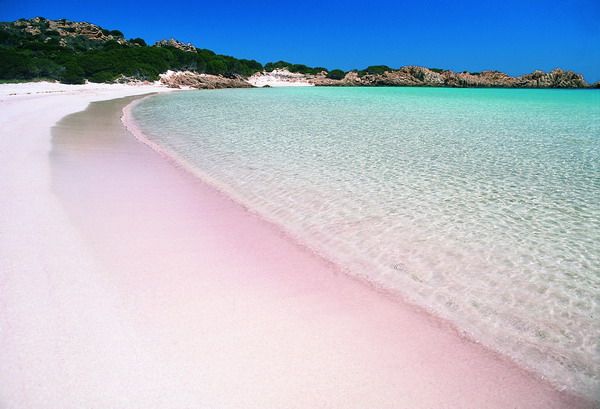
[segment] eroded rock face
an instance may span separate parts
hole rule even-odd
[[[352,71],[347,73],[343,79],[339,80],[328,79],[325,75],[308,77],[305,79],[315,85],[324,86],[420,86],[443,87],[491,87],[514,88],[583,88],[588,86],[582,76],[571,71],[564,71],[558,68],[548,73],[540,71],[518,77],[513,77],[498,71],[484,71],[480,73],[475,73],[446,71],[438,72],[424,67],[414,66],[406,66],[396,70],[387,71],[381,74],[369,74],[361,75],[357,72]]]
[[[232,88],[252,88],[252,85],[242,78],[238,76],[230,78],[216,75],[204,74],[188,71],[180,71],[176,72],[172,71],[168,71],[165,73],[160,75],[160,82],[165,85],[171,88],[184,88],[207,89]]]
[[[187,71],[181,72],[174,72],[170,71],[162,75],[160,81],[167,86],[178,88],[185,87],[205,89],[224,88],[240,88],[272,86],[304,86],[308,85],[321,86],[417,86],[440,87],[458,87],[462,88],[473,87],[526,88],[581,88],[588,87],[582,76],[573,72],[556,69],[548,73],[539,71],[519,77],[513,77],[498,71],[485,71],[478,73],[444,71],[438,72],[424,67],[414,66],[406,66],[397,70],[387,71],[381,74],[369,74],[361,75],[353,71],[347,73],[343,79],[339,80],[328,78],[326,72],[311,74],[292,73],[286,70],[276,70],[268,73],[262,72],[254,75],[247,79],[239,76],[230,78]]]
[[[101,43],[111,41],[115,41],[120,44],[126,44],[127,42],[119,31],[110,31],[91,23],[83,22],[74,22],[63,19],[59,20],[50,20],[40,17],[36,17],[31,19],[21,19],[11,23],[14,28],[33,36],[38,36],[51,38],[59,35],[61,45],[66,47],[72,44],[78,39],[83,39],[94,42]]]
[[[588,86],[582,76],[571,71],[564,71],[560,69],[555,69],[549,73],[545,73],[541,71],[536,71],[530,74],[519,77],[521,86],[525,87],[544,88],[578,88]]]
[[[166,40],[164,39],[159,41],[154,44],[154,46],[159,47],[172,47],[183,50],[184,51],[191,52],[195,52],[198,50],[197,49],[193,44],[189,43],[184,43],[177,40],[173,38]]]

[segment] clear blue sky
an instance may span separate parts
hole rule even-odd
[[[558,0],[554,1],[514,0],[445,2],[441,1],[315,1],[309,0],[272,2],[259,0],[240,2],[228,0],[190,1],[147,0],[143,1],[13,0],[0,0],[0,21],[40,16],[93,22],[109,29],[120,29],[128,38],[141,37],[150,43],[162,38],[174,37],[217,52],[243,58],[253,58],[263,63],[278,60],[343,69],[362,68],[368,65],[384,64],[394,67],[413,65],[474,71],[497,69],[516,75],[538,69],[549,70],[556,67],[572,69],[585,75],[588,81],[600,81],[600,0]]]

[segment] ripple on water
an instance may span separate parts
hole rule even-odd
[[[600,385],[600,91],[420,89],[408,88],[310,89],[229,90],[179,93],[156,96],[140,103],[133,112],[148,137],[170,150],[248,206],[350,272],[394,291],[455,323],[470,336],[506,354],[562,386],[593,397]]]

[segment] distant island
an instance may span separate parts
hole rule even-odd
[[[86,81],[102,83],[118,82],[122,83],[160,81],[170,87],[215,88],[239,88],[269,85],[273,83],[296,85],[333,86],[397,86],[464,87],[539,88],[583,88],[598,87],[600,83],[589,85],[581,75],[568,70],[556,69],[548,73],[539,71],[516,77],[497,71],[467,72],[454,72],[447,69],[406,66],[396,69],[384,65],[370,66],[364,69],[346,71],[280,61],[263,64],[254,60],[240,59],[220,54],[172,39],[159,41],[150,46],[141,38],[126,39],[121,31],[105,29],[97,25],[85,22],[75,22],[64,19],[54,20],[37,17],[0,23],[0,81],[9,82],[20,81],[51,80],[71,84],[80,84]]]

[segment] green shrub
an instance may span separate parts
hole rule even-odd
[[[111,71],[108,70],[104,71],[100,71],[95,73],[88,76],[88,80],[92,82],[99,83],[113,82],[117,76]]]
[[[103,49],[114,49],[123,48],[124,46],[115,40],[108,40],[110,41],[106,41],[102,46]]]
[[[336,80],[340,80],[344,78],[345,77],[345,73],[343,70],[337,69],[336,69],[329,71],[327,74],[327,78],[333,79]]]
[[[129,40],[130,43],[136,44],[140,46],[145,47],[147,46],[147,43],[141,38],[134,38]]]
[[[28,79],[33,77],[31,68],[31,58],[15,50],[4,50],[0,49],[0,78],[8,80],[9,79]]]
[[[206,71],[209,74],[217,75],[221,74],[221,75],[226,73],[228,71],[227,64],[222,60],[216,59],[214,59],[207,62]]]
[[[276,69],[286,69],[293,73],[312,74],[317,74],[323,71],[327,71],[327,69],[323,67],[312,67],[302,64],[293,64],[288,62],[282,61],[275,62],[270,62],[264,65],[264,71],[270,72]]]
[[[276,69],[287,69],[291,66],[293,65],[293,64],[285,62],[286,61],[279,61],[275,62],[271,62],[267,63],[264,67],[265,71],[271,72],[272,71]]]
[[[366,69],[359,71],[359,75],[364,75],[368,74],[377,75],[385,73],[387,71],[393,71],[393,69],[388,66],[384,65],[379,65],[375,66],[368,66]]]
[[[64,67],[65,69],[61,76],[61,82],[68,84],[82,84],[85,82],[84,71],[82,67],[78,65],[75,61],[71,61],[66,63]]]

